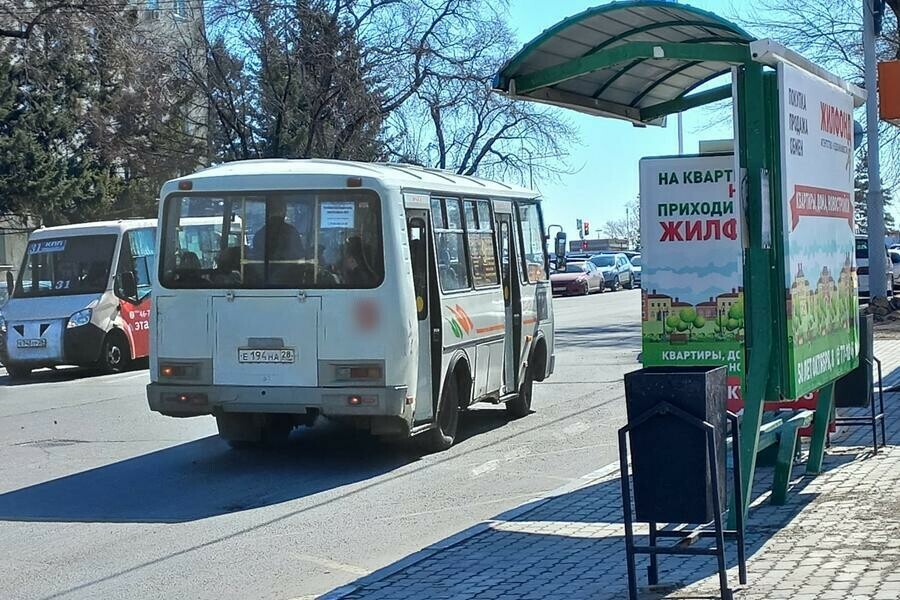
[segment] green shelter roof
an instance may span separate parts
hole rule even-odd
[[[494,88],[512,96],[566,107],[592,114],[615,117],[638,123],[652,123],[667,111],[647,110],[682,98],[697,87],[729,71],[733,65],[750,60],[749,44],[756,39],[738,26],[712,13],[689,6],[662,0],[628,0],[597,6],[564,20],[544,32],[528,44],[503,66],[495,79]]]

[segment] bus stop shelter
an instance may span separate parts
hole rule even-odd
[[[586,10],[547,29],[509,60],[495,77],[494,90],[513,98],[553,105],[592,115],[628,121],[639,127],[664,124],[666,116],[729,98],[734,102],[735,152],[743,175],[739,205],[745,226],[743,237],[743,261],[745,309],[744,376],[741,389],[745,413],[741,428],[741,462],[745,509],[749,504],[765,401],[790,399],[788,380],[790,341],[785,338],[784,297],[784,241],[779,234],[782,219],[782,163],[777,70],[782,64],[848,96],[856,107],[864,102],[864,92],[774,41],[757,39],[735,24],[707,11],[659,0],[618,1]],[[833,379],[818,387],[819,393],[807,472],[814,473],[821,469],[829,418],[833,408]],[[730,82],[711,88],[715,79],[731,73]]]

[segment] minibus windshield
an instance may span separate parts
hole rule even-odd
[[[23,264],[13,297],[40,297],[97,293],[103,293],[108,286],[111,264],[117,238],[117,235],[88,235],[49,239],[29,240]]]
[[[361,191],[279,192],[202,195],[176,195],[168,198],[165,205],[159,281],[167,288],[250,289],[286,288],[343,288],[360,289],[377,287],[384,278],[384,266],[379,198],[373,192]]]

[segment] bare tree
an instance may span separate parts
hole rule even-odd
[[[388,150],[394,158],[469,175],[478,174],[533,183],[534,176],[553,177],[568,170],[565,160],[570,146],[578,137],[574,126],[556,109],[508,99],[492,92],[490,84],[497,69],[513,52],[516,40],[501,16],[484,7],[472,26],[457,33],[461,54],[454,60],[443,60],[440,69],[428,75],[419,89],[388,121],[388,131],[393,134]]]
[[[603,231],[612,238],[628,240],[627,241],[630,248],[638,249],[641,247],[640,224],[640,202],[638,198],[625,204],[625,215],[623,218],[607,221],[603,227]]]
[[[0,7],[0,38],[27,40],[38,30],[45,25],[65,19],[73,15],[114,15],[122,10],[127,4],[127,0],[6,0]]]
[[[861,0],[794,0],[787,2],[776,0],[762,0],[741,17],[748,27],[782,42],[856,84],[864,86],[864,68],[862,38],[863,18]],[[886,159],[882,176],[889,185],[900,184],[900,128],[881,122],[882,154]],[[885,15],[883,33],[877,43],[877,54],[881,60],[900,59],[900,30],[897,25],[900,14],[900,0],[886,0],[891,12]]]
[[[384,122],[412,98],[430,78],[456,72],[472,56],[459,32],[471,30],[487,0],[303,0],[296,2],[277,0],[215,0],[210,3],[208,33],[204,39],[207,51],[207,70],[195,78],[209,100],[221,156],[228,158],[268,156],[355,158],[366,159],[383,158]]]

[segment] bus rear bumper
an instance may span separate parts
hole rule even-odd
[[[295,414],[304,414],[314,411],[326,416],[340,417],[373,416],[393,416],[411,420],[414,406],[407,398],[407,386],[386,387],[331,388],[317,387],[267,387],[208,385],[185,385],[150,383],[147,387],[148,404],[151,410],[168,416],[185,417],[231,412]]]

